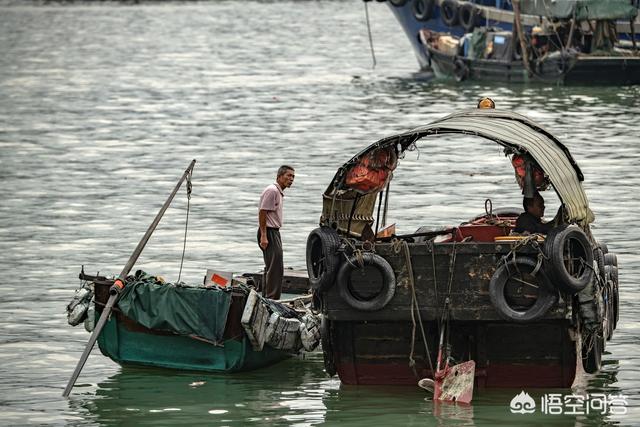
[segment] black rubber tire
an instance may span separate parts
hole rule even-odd
[[[400,7],[404,6],[407,2],[407,0],[389,0],[390,4],[396,7]]]
[[[530,275],[534,270],[537,264],[537,260],[523,256],[519,256],[512,260],[499,266],[494,273],[491,279],[489,287],[490,298],[492,303],[502,318],[512,321],[520,323],[530,322],[538,319],[545,315],[550,308],[556,304],[557,300],[557,291],[553,289],[544,271],[541,268],[534,277],[537,282],[538,293],[536,301],[527,309],[523,311],[517,310],[510,306],[505,295],[505,288],[509,280],[515,276],[525,274]]]
[[[612,273],[611,271],[613,267],[614,266],[609,265],[605,265],[604,268],[604,279],[605,283],[610,280],[611,280]]]
[[[458,23],[458,4],[457,0],[444,0],[440,6],[440,12],[441,18],[444,24],[450,27],[455,27]]]
[[[560,290],[570,294],[574,294],[584,289],[593,279],[594,274],[593,265],[593,252],[589,241],[585,233],[578,226],[568,226],[552,229],[545,240],[544,251],[549,261],[546,266],[547,274]],[[572,262],[568,267],[565,263],[565,253],[568,249],[572,252],[577,251],[577,258],[574,258],[575,254],[568,260]],[[577,272],[571,272],[576,267]]]
[[[324,365],[326,373],[331,377],[335,375],[337,371],[334,359],[333,348],[331,344],[331,322],[326,316],[322,316],[320,328],[321,338],[321,343],[323,354]]]
[[[457,82],[461,82],[467,79],[468,78],[469,70],[467,66],[464,61],[460,58],[456,58],[454,61],[454,75]]]
[[[612,297],[613,301],[614,317],[614,329],[618,328],[617,327],[617,324],[619,320],[619,288],[618,283],[614,283],[613,288],[613,293]]]
[[[306,260],[309,284],[313,290],[323,291],[329,289],[334,282],[335,276],[339,266],[340,257],[337,251],[340,242],[340,238],[336,230],[329,227],[320,227],[313,230],[309,235],[307,240],[306,255]]]
[[[619,266],[618,265],[617,261],[617,257],[615,254],[611,253],[606,253],[604,256],[604,261],[605,265]]]
[[[608,247],[605,242],[604,244],[602,241],[602,243],[598,243],[598,248],[599,246],[603,253],[603,254],[607,254],[609,251],[608,252]]]
[[[614,326],[614,312],[613,291],[613,285],[611,281],[608,281],[603,291],[605,300],[606,314],[605,312],[606,324],[606,328],[603,328],[605,332],[605,337],[608,342],[613,336]]]
[[[435,0],[413,0],[412,9],[413,14],[416,19],[421,22],[424,22],[429,20],[433,17],[433,13],[435,5]]]
[[[385,259],[378,255],[370,252],[362,253],[362,258],[364,266],[361,269],[358,264],[358,260],[356,256],[352,256],[340,266],[336,280],[340,295],[345,302],[353,308],[363,311],[375,311],[384,308],[393,297],[395,293],[396,283],[395,275],[391,266]],[[362,297],[353,287],[352,274],[360,270],[364,275],[366,272],[366,267],[372,267],[379,272],[382,280],[382,284],[379,290],[372,297],[368,298]]]
[[[594,333],[590,335],[586,343],[583,337],[582,350],[582,359],[584,370],[588,373],[592,374],[596,373],[601,369],[602,365],[601,358],[602,360],[602,354],[604,350],[604,339],[602,336],[602,331],[594,331]]]
[[[458,20],[463,29],[467,32],[472,32],[480,23],[479,19],[481,15],[480,9],[472,3],[466,2],[460,6],[458,10]]]
[[[617,286],[619,282],[618,269],[616,266],[610,266],[610,277],[613,283]]]
[[[599,275],[602,281],[606,283],[607,278],[606,277],[605,272],[604,255],[602,252],[601,248],[597,246],[593,251],[594,256],[594,260],[596,261],[598,268]]]

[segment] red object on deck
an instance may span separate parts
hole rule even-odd
[[[211,278],[211,281],[217,285],[223,287],[225,287],[228,283],[229,281],[225,278],[217,274],[213,274]]]

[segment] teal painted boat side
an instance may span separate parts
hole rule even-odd
[[[251,370],[271,365],[291,357],[289,353],[266,346],[262,351],[254,351],[247,337],[243,336],[240,340],[226,340],[221,347],[185,336],[166,334],[157,334],[133,331],[128,329],[117,321],[117,316],[112,316],[107,322],[98,339],[98,343],[101,353],[122,365],[141,365],[183,370],[228,373]]]

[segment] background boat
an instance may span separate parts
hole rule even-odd
[[[429,54],[425,47],[420,41],[419,31],[425,29],[433,31],[447,33],[460,37],[478,27],[494,27],[507,31],[513,31],[514,13],[511,1],[503,0],[475,0],[471,1],[445,0],[388,0],[387,4],[409,40],[420,67],[425,70],[430,69],[429,60]],[[543,22],[545,18],[539,14],[530,14],[526,12],[539,12],[555,6],[550,3],[546,9],[541,2],[536,3],[522,0],[524,10],[521,19],[524,27],[528,29]],[[618,20],[615,27],[621,40],[631,40],[632,27],[629,20]],[[636,17],[633,26],[635,30],[635,39],[640,42],[640,17]],[[636,8],[640,7],[640,2],[636,0],[630,3]],[[565,5],[573,2],[560,2]]]

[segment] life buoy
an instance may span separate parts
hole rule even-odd
[[[512,321],[521,323],[533,321],[543,316],[557,301],[557,291],[553,290],[549,281],[544,271],[540,269],[533,275],[537,265],[537,261],[530,258],[519,256],[499,266],[492,276],[489,287],[490,298],[492,303],[502,318]],[[537,297],[531,305],[524,304],[529,295],[521,293],[537,289]],[[531,283],[531,289],[523,289],[523,283]],[[523,299],[519,302],[515,299]]]
[[[435,4],[435,0],[414,0],[412,6],[412,11],[414,16],[417,20],[422,22],[427,21],[432,18],[434,8]]]
[[[461,82],[467,79],[469,72],[469,70],[467,66],[464,61],[460,58],[456,58],[454,61],[454,74],[456,81]]]
[[[389,1],[393,6],[397,7],[401,7],[405,5],[407,1],[408,0],[389,0]]]
[[[351,256],[341,266],[336,279],[340,295],[349,306],[362,311],[374,311],[382,309],[393,297],[395,293],[396,281],[392,267],[383,257],[373,253],[368,252],[362,254],[362,266],[357,256]]]
[[[461,25],[466,32],[471,32],[480,24],[479,19],[481,15],[480,9],[472,3],[466,2],[459,7],[458,14],[458,19]]]
[[[313,230],[309,235],[307,240],[306,255],[306,260],[309,284],[313,290],[323,291],[330,288],[334,281],[335,275],[337,271],[340,259],[337,250],[340,242],[340,238],[337,232],[333,229],[329,227],[320,227]]]
[[[452,27],[458,24],[458,2],[455,0],[444,0],[440,6],[440,10],[441,18],[444,24],[448,26]]]
[[[583,290],[593,279],[594,272],[593,267],[593,252],[589,241],[585,233],[576,226],[566,226],[552,229],[545,239],[544,250],[548,260],[546,267],[549,276],[559,289],[570,294],[574,294]]]

